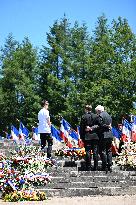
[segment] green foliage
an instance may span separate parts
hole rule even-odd
[[[7,55],[3,55],[5,49],[2,50],[2,54],[4,57],[2,64],[2,71],[1,88],[1,92],[3,92],[3,104],[1,101],[0,108],[0,112],[3,126],[5,126],[3,128],[8,125],[9,126],[12,124],[17,124],[17,119],[21,120],[30,127],[31,123],[33,123],[37,118],[36,112],[38,111],[39,100],[39,96],[37,94],[35,90],[36,82],[36,77],[37,55],[35,49],[33,49],[31,44],[28,39],[26,39],[19,45],[18,43],[18,47],[13,52],[13,48],[9,46],[9,50]],[[11,46],[15,44],[11,43],[11,39],[6,42],[10,42]],[[8,44],[4,45],[7,51]]]
[[[15,40],[11,33],[7,38],[4,46],[1,50],[0,57],[0,78],[0,115],[1,131],[9,124],[19,125],[15,119],[19,119],[30,128],[37,120],[37,113],[40,108],[39,103],[41,99],[48,99],[50,105],[51,121],[55,124],[59,126],[59,117],[61,115],[74,126],[78,125],[85,104],[92,104],[93,108],[99,104],[104,105],[107,111],[112,115],[117,123],[124,114],[136,113],[136,110],[133,105],[136,100],[136,36],[131,30],[126,19],[119,18],[112,21],[111,25],[108,25],[108,21],[104,15],[98,18],[97,24],[91,36],[85,23],[81,27],[77,21],[72,27],[65,15],[60,21],[55,21],[47,35],[48,47],[43,46],[39,54],[27,37],[20,43]]]

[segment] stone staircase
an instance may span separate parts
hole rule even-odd
[[[57,166],[49,169],[47,171],[52,177],[52,179],[50,183],[49,183],[44,187],[35,187],[42,191],[46,192],[47,197],[64,197],[87,196],[95,196],[99,195],[103,196],[106,195],[111,196],[128,195],[132,195],[136,194],[136,171],[124,171],[120,170],[118,166],[114,163],[113,164],[113,170],[110,174],[110,172],[106,173],[103,171],[83,171],[84,169],[84,161],[77,161],[75,164],[75,161],[70,161],[62,159],[63,160],[57,160]],[[7,156],[8,154],[10,149],[15,149],[16,145],[13,143],[9,143],[9,141],[5,140],[3,141],[5,142],[0,142],[0,152],[4,152]],[[101,165],[101,161],[99,161],[99,168]]]
[[[116,166],[114,167],[113,165],[113,170],[110,174],[110,172],[106,173],[103,171],[80,171],[80,167],[78,168],[73,166],[69,167],[64,166],[62,169],[62,167],[55,170],[55,169],[50,172],[52,179],[51,183],[47,184],[46,187],[39,187],[40,191],[45,191],[48,197],[52,197],[54,196],[61,197],[65,197],[86,196],[107,195],[111,196],[128,195],[132,195],[136,194],[136,171],[124,171],[118,170]]]

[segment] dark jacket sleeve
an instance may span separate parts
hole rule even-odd
[[[112,124],[112,120],[110,116],[107,112],[102,112],[99,117],[100,117],[100,126],[103,131],[109,131],[110,130],[109,125]]]
[[[85,125],[86,127],[85,121],[85,117],[83,115],[80,122],[80,137],[83,141],[85,137]]]
[[[100,117],[98,115],[94,114],[93,119],[93,126],[91,126],[92,131],[96,131],[95,132],[99,131],[101,124]]]

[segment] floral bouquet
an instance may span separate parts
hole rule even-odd
[[[10,201],[8,202],[24,201],[39,201],[46,200],[46,196],[44,192],[36,191],[38,190],[27,190],[23,189],[19,191],[15,191],[8,193],[3,193],[3,198],[5,202]]]
[[[134,142],[124,142],[124,145],[122,146],[122,150],[120,154],[118,154],[120,155],[116,157],[116,162],[121,168],[122,169],[136,169],[136,143]]]
[[[34,200],[42,200],[46,199],[45,195],[46,194],[32,189],[35,185],[39,186],[40,185],[45,185],[49,182],[51,181],[51,177],[45,172],[47,168],[55,165],[55,160],[47,159],[45,155],[46,154],[41,154],[41,153],[37,148],[27,147],[20,147],[15,151],[13,151],[12,155],[9,159],[2,154],[0,154],[0,189],[2,192],[2,196],[5,201],[13,201]]]
[[[81,159],[85,156],[86,152],[85,154],[85,149],[83,148],[72,148],[68,149],[61,149],[56,151],[55,154],[56,156],[63,157],[70,157],[76,159],[74,160],[78,159]]]

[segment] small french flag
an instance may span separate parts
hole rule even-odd
[[[136,142],[136,116],[134,116],[132,126],[132,141],[135,142]]]
[[[130,123],[125,119],[124,118],[122,130],[122,134],[121,138],[123,142],[130,142],[131,140],[131,136],[132,124]]]
[[[12,125],[11,128],[11,139],[15,140],[13,141],[18,141],[19,139],[19,132],[16,128],[16,127]]]

